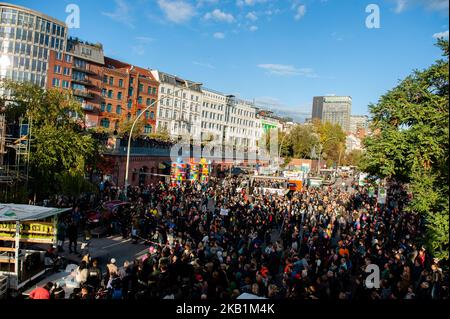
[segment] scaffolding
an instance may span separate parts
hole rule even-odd
[[[2,193],[2,198],[9,198],[8,194],[15,194],[19,188],[23,186],[28,187],[29,164],[30,154],[30,147],[31,127],[30,123],[26,122],[21,118],[19,122],[19,131],[9,128],[4,114],[0,114],[0,190]],[[17,124],[13,124],[17,129]]]

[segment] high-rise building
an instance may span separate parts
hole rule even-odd
[[[45,88],[47,81],[47,77],[48,63],[50,55],[50,50],[54,50],[57,54],[61,54],[65,51],[65,47],[67,38],[67,27],[64,23],[41,13],[16,5],[0,2],[0,78],[21,81],[31,82]]]
[[[339,124],[345,132],[350,132],[350,118],[352,103],[352,98],[349,96],[320,96],[318,97],[314,97],[313,102],[312,115],[312,119],[320,119],[322,123],[329,122],[333,124]]]
[[[356,134],[357,134],[359,130],[363,130],[366,131],[368,130],[368,126],[369,120],[367,115],[352,115],[350,118],[350,132]]]

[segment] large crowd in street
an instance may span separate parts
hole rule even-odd
[[[130,205],[120,208],[116,220],[107,221],[108,232],[119,231],[122,236],[145,241],[149,247],[146,255],[119,265],[113,257],[105,266],[85,255],[75,273],[78,286],[69,298],[76,299],[110,298],[115,299],[188,299],[226,300],[235,299],[244,293],[271,299],[344,299],[348,300],[405,299],[442,299],[448,297],[448,274],[439,260],[433,259],[423,245],[423,218],[405,210],[404,206],[408,199],[408,192],[399,184],[393,182],[389,186],[386,204],[379,204],[366,187],[354,182],[349,192],[339,186],[305,187],[301,190],[287,194],[265,194],[253,193],[250,183],[242,177],[228,177],[220,180],[212,177],[207,184],[189,183],[175,186],[160,182],[138,187],[130,187],[128,197]],[[60,226],[64,230],[59,243],[62,249],[66,233],[71,244],[63,249],[76,249],[77,231],[86,229],[86,212],[95,205],[95,198],[87,196],[76,202],[61,197],[56,205],[73,205],[66,224]],[[106,184],[101,187],[101,202],[124,198],[123,189]],[[377,265],[380,271],[379,289],[366,287],[368,265]],[[32,297],[43,295],[52,299],[61,288],[50,284],[35,291]]]

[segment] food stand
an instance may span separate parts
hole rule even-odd
[[[45,273],[44,258],[44,251],[34,250],[30,246],[34,244],[56,244],[57,219],[57,215],[71,209],[67,208],[61,209],[57,208],[43,207],[27,205],[11,204],[0,204],[0,276],[4,276],[8,278],[8,288],[16,291],[22,288],[24,285]]]

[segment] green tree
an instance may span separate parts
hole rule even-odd
[[[133,117],[131,119],[123,120],[119,125],[119,131],[118,129],[119,136],[123,137],[124,136],[128,136],[131,131],[132,126],[134,122],[137,118]],[[133,130],[133,138],[136,138],[143,135],[146,122],[143,116],[141,117],[140,117]]]
[[[444,56],[426,70],[416,70],[404,79],[394,88],[381,97],[378,103],[369,106],[373,118],[372,129],[375,133],[364,140],[366,148],[360,168],[370,173],[383,177],[394,178],[408,184],[413,194],[413,198],[408,206],[408,210],[422,214],[425,218],[427,227],[426,234],[426,243],[436,257],[448,259],[449,249],[449,238],[448,175],[449,161],[448,154],[449,110],[448,87],[449,83],[448,58],[448,40],[439,40],[437,44],[442,50]]]
[[[320,146],[322,151],[322,158],[327,161],[327,166],[331,166],[334,164],[338,165],[345,153],[345,145],[346,135],[345,133],[339,124],[333,124],[329,122],[323,123],[319,121],[314,121],[313,124],[314,130],[319,137]]]
[[[53,89],[45,90],[30,83],[21,83],[5,81],[0,84],[9,94],[2,99],[12,101],[11,107],[15,109],[13,117],[8,119],[13,121],[20,117],[28,119],[32,128],[30,155],[30,172],[32,179],[32,189],[38,194],[44,196],[68,189],[62,182],[83,178],[85,173],[86,160],[94,151],[94,142],[91,136],[81,129],[84,121],[81,105],[68,91],[61,91]]]
[[[318,145],[318,138],[311,126],[301,125],[295,125],[289,133],[289,144],[292,150],[291,156],[295,158],[300,158],[311,159],[312,149]]]

